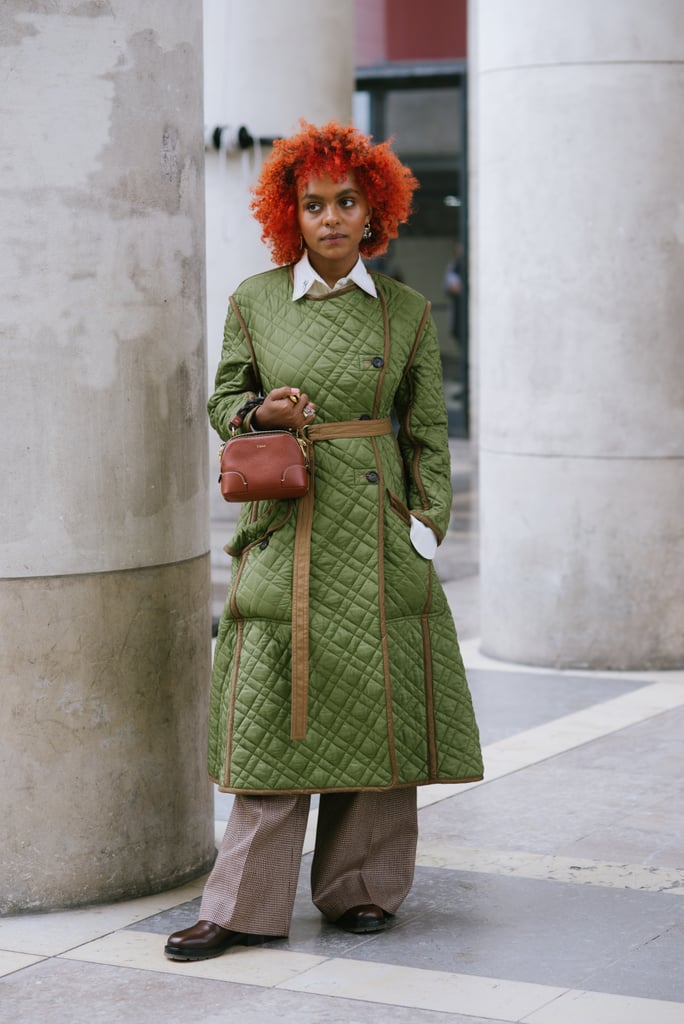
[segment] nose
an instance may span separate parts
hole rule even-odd
[[[331,225],[338,224],[338,219],[337,210],[334,204],[330,204],[330,205],[326,207],[325,216],[325,223]]]

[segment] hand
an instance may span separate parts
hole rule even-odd
[[[288,387],[280,387],[272,390],[266,397],[263,403],[255,412],[252,418],[252,425],[258,430],[279,429],[299,429],[304,425],[313,421],[315,414],[315,405],[309,401],[308,396],[298,388]]]

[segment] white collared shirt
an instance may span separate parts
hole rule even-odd
[[[292,300],[296,301],[308,294],[315,296],[322,296],[331,294],[353,283],[371,296],[377,299],[377,291],[371,276],[360,257],[348,275],[338,280],[332,288],[328,285],[314,269],[309,260],[306,249],[303,255],[293,269],[294,280]]]

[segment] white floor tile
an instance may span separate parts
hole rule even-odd
[[[281,950],[270,950],[266,947],[237,947],[224,955],[202,962],[170,961],[162,954],[166,936],[138,931],[121,931],[63,954],[64,959],[117,966],[164,973],[268,987],[273,987],[315,967],[323,961],[323,957]]]
[[[456,845],[453,841],[443,842],[419,838],[416,863],[421,866],[439,867],[454,870],[472,871],[504,876],[538,879],[648,892],[662,892],[673,895],[684,896],[684,869],[607,862],[589,859],[574,858],[530,853],[525,851],[481,849]]]
[[[332,959],[279,986],[291,990],[389,1005],[483,1017],[512,1022],[565,993],[565,989],[548,986],[383,964],[339,959]]]
[[[3,950],[0,950],[0,976],[7,975],[41,961],[43,957]]]
[[[570,991],[549,1004],[523,1018],[523,1024],[681,1024],[684,1019],[684,1004],[593,992]]]
[[[481,651],[481,637],[471,637],[459,643],[460,649],[466,669],[489,669],[495,671],[518,673],[551,674],[562,677],[563,675],[605,679],[610,678],[643,681],[648,680],[684,686],[684,669],[662,670],[638,670],[633,671],[613,670],[591,670],[575,668],[559,669],[552,666],[543,666],[499,660],[488,656]]]
[[[204,878],[190,884],[156,895],[129,901],[77,910],[40,914],[29,914],[12,917],[0,918],[0,948],[40,956],[54,956],[87,942],[122,928],[201,895]]]

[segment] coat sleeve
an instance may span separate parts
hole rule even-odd
[[[452,497],[447,419],[443,390],[441,360],[435,326],[429,312],[428,305],[418,330],[405,372],[395,398],[395,408],[399,423],[398,442],[404,466],[407,485],[407,502],[410,512],[433,529],[439,542],[444,538],[450,516]]]
[[[256,380],[249,346],[239,319],[231,304],[225,322],[222,352],[215,380],[215,389],[208,402],[209,418],[212,426],[224,441],[229,435],[231,418],[248,399],[256,397],[258,385]],[[248,429],[249,416],[242,425],[242,429]]]

